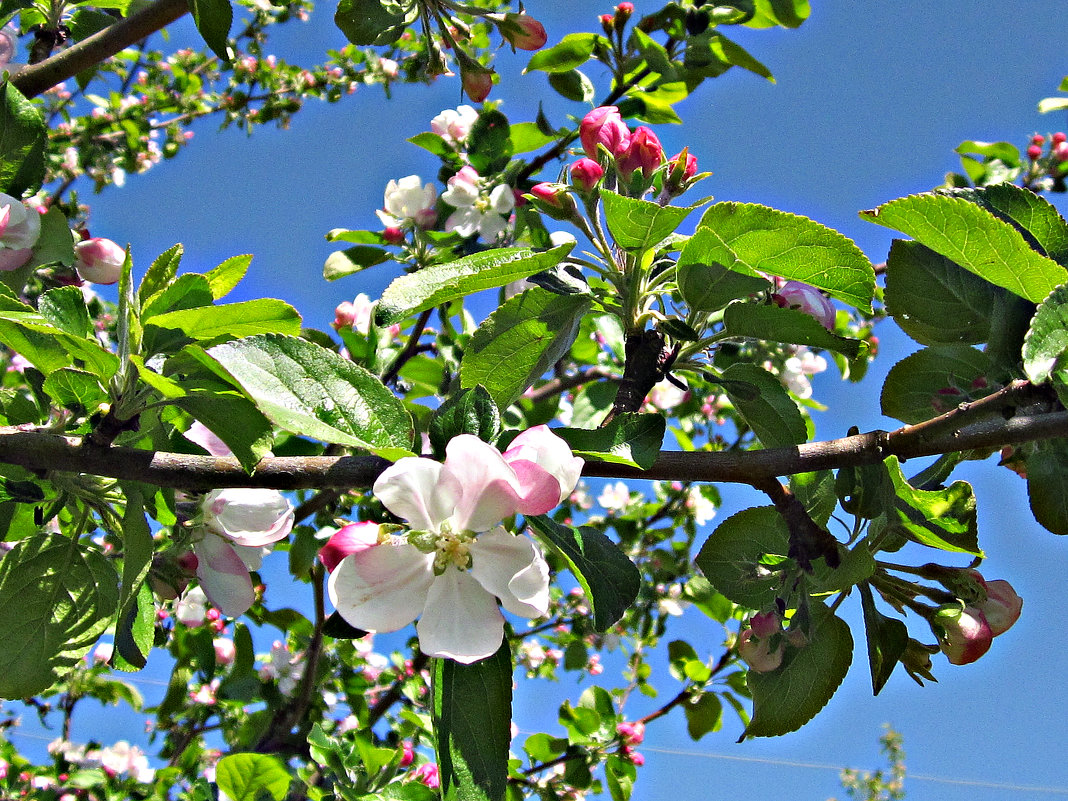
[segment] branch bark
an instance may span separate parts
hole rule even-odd
[[[11,79],[11,83],[26,97],[32,98],[85,70],[103,61],[170,24],[190,10],[186,0],[157,0],[151,5],[39,63],[31,65],[21,70]]]
[[[1068,437],[1068,411],[1053,411],[982,420],[950,431],[932,431],[928,423],[904,427],[893,432],[878,431],[790,447],[751,451],[699,452],[664,451],[648,471],[616,464],[587,462],[582,474],[592,477],[747,483],[751,485],[772,477],[823,469],[876,463],[891,455],[906,459],[965,450],[989,448],[1051,438]],[[0,427],[0,463],[19,465],[45,477],[51,471],[84,473],[188,490],[205,490],[224,487],[262,487],[282,490],[368,487],[390,463],[374,456],[275,457],[262,460],[251,476],[232,458],[158,452],[120,447],[95,447],[79,438],[63,436],[47,431]]]

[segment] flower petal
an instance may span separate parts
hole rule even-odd
[[[554,477],[559,484],[559,497],[558,502],[562,502],[574,489],[580,478],[584,460],[574,456],[570,448],[564,440],[555,434],[545,424],[526,430],[514,439],[504,458],[519,473],[518,462],[533,462]]]
[[[460,487],[453,478],[442,470],[442,465],[429,459],[418,457],[405,457],[386,469],[375,482],[373,489],[375,496],[394,514],[408,521],[413,529],[437,531],[440,523],[449,518],[461,494]]]
[[[367,521],[351,523],[336,531],[319,551],[319,557],[329,573],[338,565],[347,556],[378,545],[379,523]]]
[[[504,607],[511,613],[528,619],[542,616],[547,612],[549,601],[549,573],[547,564],[536,544],[526,536],[517,536],[498,526],[493,530],[479,535],[470,546],[472,560],[471,573],[485,589],[501,600]]]
[[[397,544],[385,543],[355,553],[341,560],[330,575],[328,584],[329,596],[336,609],[347,622],[356,627],[371,631],[395,631],[411,623],[423,609],[433,579],[432,558],[406,543]]]
[[[516,513],[520,509],[519,482],[514,471],[495,448],[472,435],[464,434],[455,437],[448,443],[443,471],[454,476],[462,490],[462,495],[455,507],[453,523],[461,528],[478,532],[488,530],[503,519]]]
[[[503,639],[504,620],[494,599],[471,573],[451,568],[434,579],[426,599],[426,605],[417,627],[421,650],[430,656],[451,658],[466,665],[492,655],[499,649]]]
[[[255,600],[255,594],[247,567],[231,545],[223,537],[207,531],[202,539],[192,545],[198,561],[196,572],[202,589],[210,602],[228,616],[237,617],[245,613]]]

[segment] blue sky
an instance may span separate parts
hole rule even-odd
[[[952,149],[964,139],[1024,141],[1027,135],[1068,126],[1063,114],[1042,117],[1034,107],[1067,73],[1061,22],[1048,0],[865,3],[816,1],[811,19],[796,31],[727,31],[772,69],[776,85],[737,70],[704,86],[678,108],[686,124],[657,130],[669,153],[687,145],[713,177],[701,189],[719,199],[759,202],[813,218],[852,237],[875,263],[884,260],[892,233],[858,219],[857,212],[906,193],[928,190],[959,165]],[[728,720],[722,732],[691,743],[680,714],[650,726],[635,797],[647,801],[687,799],[823,799],[839,793],[835,770],[804,765],[875,767],[881,723],[890,722],[904,734],[909,770],[909,798],[984,801],[1068,796],[1068,761],[1063,758],[1068,731],[1068,651],[1063,647],[1060,600],[1068,543],[1041,529],[1030,516],[1023,482],[990,460],[960,473],[976,484],[987,577],[1009,579],[1025,599],[1024,616],[977,664],[958,668],[936,660],[939,683],[922,688],[898,671],[878,698],[872,698],[862,643],[845,684],[821,715],[796,735],[735,745],[741,726]],[[461,102],[456,81],[442,81],[431,87],[399,87],[390,103],[378,89],[363,89],[334,107],[312,101],[288,131],[216,132],[211,120],[198,125],[193,145],[180,156],[91,201],[93,234],[129,242],[141,268],[174,242],[184,242],[188,269],[203,269],[239,252],[256,254],[245,296],[277,296],[294,303],[312,326],[327,327],[336,304],[362,291],[374,297],[396,273],[387,265],[329,286],[320,279],[322,262],[331,249],[322,236],[333,227],[378,227],[373,214],[387,180],[416,172],[428,179],[437,171],[432,158],[403,140],[425,129],[436,112]],[[839,384],[831,373],[816,380],[816,396],[833,407],[815,420],[820,438],[840,436],[853,424],[864,430],[896,425],[879,414],[878,390],[888,368],[917,347],[886,323],[879,332],[883,351],[861,386]],[[523,58],[503,56],[503,83],[493,91],[513,121],[532,119],[547,84],[543,75],[519,76]],[[343,43],[324,4],[308,23],[285,32],[275,45],[278,55],[314,57]],[[551,40],[611,9],[608,3],[529,1],[527,10],[545,21]],[[677,633],[708,653],[717,653],[722,640],[716,625],[690,612]],[[83,740],[114,720],[124,720],[113,739],[139,735],[139,716],[82,719]],[[728,486],[719,520],[753,502],[751,494]],[[525,694],[521,683],[516,707],[524,717],[546,701]],[[550,116],[585,111],[562,101],[546,102]],[[845,602],[851,624],[860,622],[856,602]],[[637,0],[637,13],[655,10],[655,3]],[[173,28],[178,37],[188,36],[187,20]],[[937,783],[923,776],[977,784]],[[665,675],[663,697],[675,694]],[[589,74],[603,88],[605,75]]]

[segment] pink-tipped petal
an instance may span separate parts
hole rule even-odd
[[[371,631],[395,631],[411,623],[423,611],[429,589],[434,579],[432,567],[433,557],[422,553],[408,543],[396,544],[385,543],[353,554],[343,559],[330,574],[328,585],[329,596],[336,609],[347,622],[358,628]]]
[[[413,529],[437,531],[440,523],[449,518],[461,494],[461,489],[451,475],[445,474],[440,463],[422,457],[405,457],[386,469],[375,482],[373,489],[375,495],[389,511],[407,521]]]
[[[333,534],[324,546],[319,550],[319,557],[329,573],[333,571],[336,567],[345,557],[365,550],[378,544],[379,524],[370,521],[351,523],[343,527]]]
[[[472,560],[471,573],[485,589],[501,600],[503,606],[511,613],[524,618],[536,618],[546,614],[549,602],[549,573],[547,564],[535,543],[527,537],[514,535],[500,526],[493,530],[479,535],[470,546]]]
[[[471,435],[464,434],[453,438],[447,445],[443,471],[453,476],[462,488],[462,495],[456,505],[453,520],[454,524],[463,530],[487,531],[502,520],[516,513],[520,509],[519,483],[514,470],[507,464],[500,453],[492,446]]]
[[[559,503],[572,493],[580,478],[584,460],[574,456],[568,444],[547,426],[539,425],[525,431],[515,438],[504,456],[505,461],[515,467],[515,463],[521,461],[533,462],[556,478],[559,485]]]
[[[198,561],[196,571],[202,589],[210,602],[228,616],[237,617],[245,613],[255,600],[255,594],[246,565],[234,549],[220,536],[207,532],[203,539],[192,546]]]
[[[503,642],[503,618],[493,597],[471,573],[449,568],[440,576],[435,578],[426,599],[426,606],[417,626],[421,651],[431,656],[450,658],[466,665],[493,655]]]

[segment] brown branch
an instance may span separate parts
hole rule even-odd
[[[592,368],[567,376],[562,376],[548,380],[546,383],[525,393],[523,397],[535,403],[551,396],[597,380],[602,380],[612,382],[620,382],[621,378],[600,368]]]
[[[190,10],[186,0],[157,0],[151,5],[39,63],[31,65],[21,70],[11,79],[11,83],[26,97],[34,97],[85,70],[107,59],[128,47],[172,23]]]
[[[823,469],[878,463],[891,454],[906,459],[972,449],[992,448],[1032,441],[1068,436],[1068,410],[979,421],[954,431],[925,436],[922,425],[904,427],[893,432],[879,431],[795,446],[753,451],[693,452],[664,451],[648,471],[617,464],[587,462],[582,474],[593,477],[744,483],[751,485],[766,478]],[[0,427],[0,463],[16,464],[45,476],[51,471],[81,473],[137,481],[158,486],[198,490],[226,487],[264,487],[282,490],[369,487],[389,462],[372,456],[272,457],[260,461],[253,476],[246,473],[235,459],[160,452],[120,447],[96,448],[83,445],[81,438],[61,436],[47,431]]]

